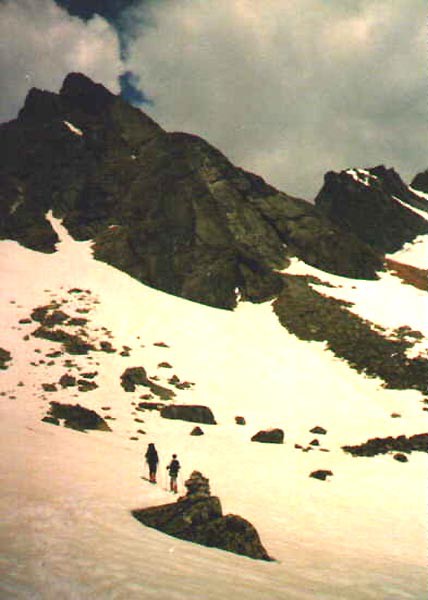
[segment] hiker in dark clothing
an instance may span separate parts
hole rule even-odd
[[[149,443],[147,450],[145,455],[146,461],[149,467],[149,475],[151,483],[156,483],[156,476],[157,468],[159,460],[157,452],[154,443]]]
[[[180,464],[177,459],[177,455],[173,453],[172,459],[170,463],[167,467],[169,472],[170,480],[170,491],[174,493],[178,493],[177,485],[177,481],[178,473],[180,469]]]

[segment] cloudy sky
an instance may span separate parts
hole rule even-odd
[[[428,106],[426,32],[428,9],[425,0],[0,0],[0,70],[1,76],[0,121],[14,119],[30,86],[57,91],[69,71],[81,71],[142,107],[165,128],[199,134],[225,153],[234,163],[263,176],[266,180],[289,193],[310,199],[319,191],[325,171],[357,166],[373,166],[381,163],[395,167],[407,181],[428,165],[426,127]]]

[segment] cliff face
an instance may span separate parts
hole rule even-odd
[[[198,137],[182,133],[167,133],[144,113],[81,74],[69,74],[59,94],[32,89],[17,119],[0,127],[0,236],[17,240],[29,247],[53,253],[57,239],[44,216],[49,209],[64,219],[64,224],[76,239],[93,239],[96,257],[113,265],[148,284],[173,294],[218,307],[234,308],[238,291],[242,298],[257,302],[277,296],[284,282],[275,270],[286,267],[288,257],[296,256],[321,269],[346,276],[374,279],[383,262],[379,251],[388,250],[424,230],[419,218],[392,200],[389,192],[370,190],[369,199],[355,199],[362,187],[348,176],[329,176],[315,206],[276,190],[261,178],[234,166],[220,152]],[[378,221],[368,212],[370,235],[367,235],[367,221],[353,206],[371,204],[373,195],[377,204],[385,204],[389,222],[404,221],[404,233],[396,236],[396,228],[384,235],[380,232],[384,211],[382,207]],[[345,190],[347,202],[338,202]]]

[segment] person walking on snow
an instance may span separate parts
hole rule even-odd
[[[149,467],[149,477],[151,483],[156,483],[156,476],[157,468],[159,460],[157,452],[154,443],[149,443],[147,450],[145,455],[146,461]]]
[[[174,493],[178,493],[177,485],[177,481],[178,473],[180,469],[180,464],[177,459],[177,455],[173,453],[171,463],[166,467],[169,472],[170,480],[170,491]]]

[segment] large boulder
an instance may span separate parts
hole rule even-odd
[[[176,405],[164,406],[161,411],[161,416],[168,419],[175,419],[197,423],[210,424],[216,424],[214,416],[210,408],[199,405]]]
[[[195,470],[186,482],[187,494],[175,503],[132,511],[133,516],[143,524],[175,537],[203,545],[218,548],[255,559],[272,560],[262,545],[257,532],[251,523],[239,516],[233,515],[223,516],[220,500],[216,497],[210,495],[208,480],[200,473]]]
[[[277,429],[261,430],[251,438],[251,441],[266,443],[271,443],[282,444],[284,440],[284,433],[282,429],[276,428]]]

